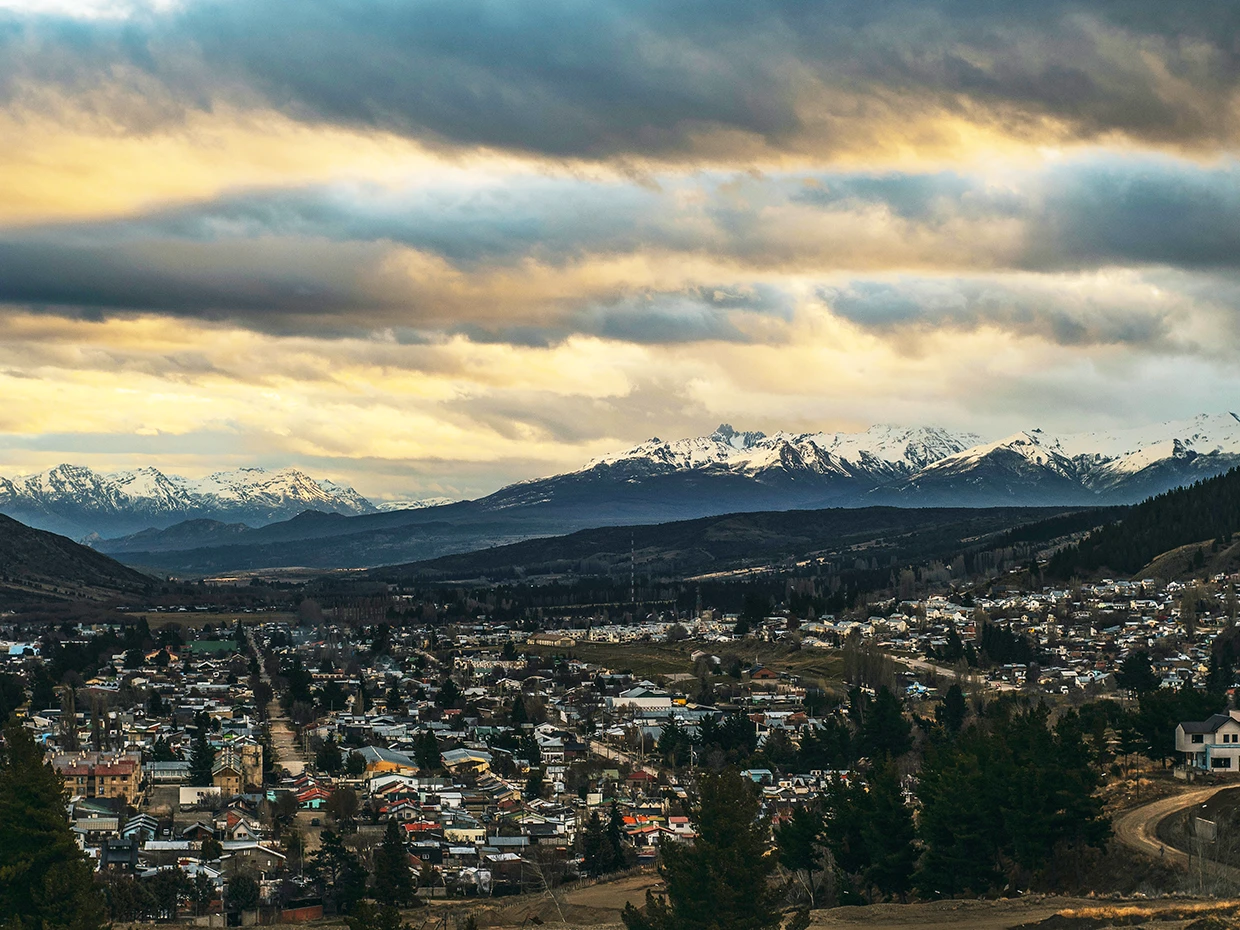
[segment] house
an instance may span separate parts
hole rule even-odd
[[[222,797],[232,797],[242,792],[242,773],[238,767],[226,762],[215,762],[212,771],[213,786],[218,790]]]
[[[1234,772],[1240,769],[1240,710],[1234,710],[1226,714],[1216,714],[1201,722],[1182,722],[1177,726],[1175,736],[1175,750],[1183,755],[1186,766],[1205,771],[1220,771]]]

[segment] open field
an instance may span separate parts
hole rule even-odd
[[[712,650],[712,644],[695,641],[686,641],[681,643],[641,642],[619,644],[584,642],[570,649],[538,646],[524,646],[523,651],[544,657],[567,654],[581,660],[620,671],[629,671],[640,677],[653,678],[693,674],[692,652],[700,649],[720,656],[737,655],[746,667],[758,663],[778,672],[784,672],[801,677],[806,684],[843,692],[843,660],[838,652],[819,649],[795,649],[779,644],[747,641],[719,644]]]

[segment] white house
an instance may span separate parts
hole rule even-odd
[[[1207,771],[1240,771],[1240,711],[1234,710],[1226,714],[1216,714],[1201,722],[1183,722],[1176,727],[1175,744],[1176,752],[1183,753],[1186,766]]]

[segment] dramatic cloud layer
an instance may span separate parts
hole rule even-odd
[[[1170,418],[1234,405],[1240,346],[1240,12],[1234,4],[897,2],[549,3],[464,4],[430,0],[201,0],[77,3],[0,1],[0,388],[0,472],[75,460],[110,466],[154,461],[193,472],[237,462],[302,463],[379,495],[476,494],[646,436],[699,432],[726,418],[761,428],[863,427],[874,420],[965,425],[979,432]]]

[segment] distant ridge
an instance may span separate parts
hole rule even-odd
[[[1034,428],[988,443],[973,434],[930,427],[876,426],[860,433],[767,433],[739,430],[725,423],[707,436],[667,441],[658,438],[592,460],[576,471],[515,483],[477,500],[348,516],[318,516],[254,527],[229,519],[95,541],[96,546],[133,564],[165,571],[208,573],[290,565],[357,568],[416,561],[596,527],[664,523],[734,513],[884,506],[909,507],[1088,507],[1126,505],[1240,466],[1240,418],[1230,413],[1117,430],[1053,435]]]
[[[375,512],[376,508],[358,492],[326,480],[317,480],[292,467],[273,472],[253,467],[212,474],[200,479],[189,479],[148,468],[103,474],[82,466],[64,464],[34,475],[0,479],[0,511],[29,525],[78,538],[121,535],[151,528],[163,528],[188,519],[225,520],[260,525],[289,518],[308,509],[353,515]]]

